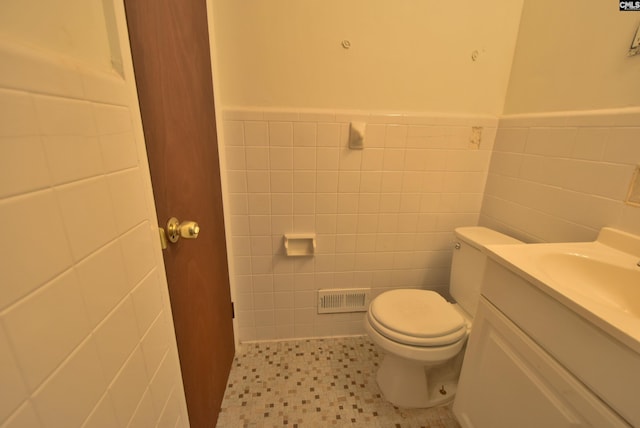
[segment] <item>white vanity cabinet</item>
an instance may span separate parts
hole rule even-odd
[[[640,396],[635,388],[625,384],[634,380],[638,373],[628,373],[631,379],[611,378],[625,371],[625,367],[599,367],[616,361],[636,367],[637,355],[629,351],[619,361],[617,352],[627,352],[623,347],[586,324],[581,325],[577,316],[547,295],[494,261],[487,264],[483,286],[483,293],[474,321],[454,404],[454,413],[464,428],[492,428],[629,427],[636,416],[633,409],[640,406]],[[598,346],[605,349],[592,349],[591,346]],[[615,359],[608,358],[613,351]],[[623,419],[621,411],[627,413]]]

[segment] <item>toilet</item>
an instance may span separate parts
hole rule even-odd
[[[460,227],[455,230],[456,241],[450,275],[450,293],[457,303],[450,303],[435,291],[414,289],[396,289],[382,293],[371,301],[365,320],[365,330],[375,344],[385,351],[384,359],[377,373],[376,380],[385,398],[397,407],[408,408],[426,408],[446,403],[452,400],[455,394],[462,361],[463,352],[480,296],[480,286],[487,258],[481,249],[487,245],[502,244],[518,244],[522,242],[493,230],[482,227]]]

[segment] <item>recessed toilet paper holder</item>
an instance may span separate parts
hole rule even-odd
[[[287,256],[311,256],[314,254],[316,247],[316,235],[312,233],[307,234],[284,234],[284,245]]]

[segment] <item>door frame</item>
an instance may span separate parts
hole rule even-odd
[[[229,194],[227,180],[226,149],[224,120],[225,112],[220,100],[220,89],[221,85],[219,75],[217,48],[213,15],[213,0],[206,0],[207,17],[212,75],[212,83],[214,90],[218,95],[214,97],[214,106],[216,113],[216,125],[218,141],[218,153],[221,183],[221,189],[225,230],[229,276],[230,293],[232,302],[236,301],[235,262],[233,255],[234,254],[231,229],[230,230],[231,220]],[[238,337],[238,319],[235,315],[232,321],[236,351],[240,349],[240,343]]]

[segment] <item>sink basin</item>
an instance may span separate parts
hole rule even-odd
[[[550,277],[558,288],[569,293],[577,293],[588,299],[592,299],[597,304],[601,304],[627,313],[632,316],[640,318],[640,268],[634,264],[630,266],[619,265],[594,258],[582,253],[553,253],[541,255],[538,261],[540,270]]]
[[[640,237],[610,228],[602,228],[596,241],[590,242],[535,244],[496,245],[487,247],[488,255],[494,260],[524,278],[574,311],[633,348],[640,350],[640,259]]]

